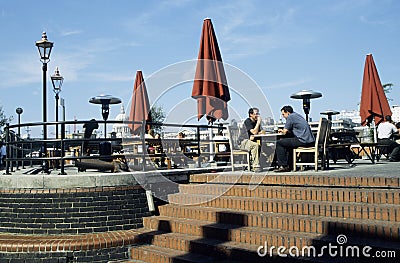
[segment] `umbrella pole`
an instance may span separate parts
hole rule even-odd
[[[209,145],[210,149],[210,157],[209,162],[213,162],[214,160],[214,145],[212,141],[213,139],[213,130],[212,125],[209,130],[209,135],[210,141]]]
[[[372,121],[373,134],[374,138],[373,136],[373,142],[376,143],[377,143],[377,134],[375,122],[374,117]]]

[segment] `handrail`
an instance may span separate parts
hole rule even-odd
[[[82,152],[78,152],[78,156],[64,156],[70,147],[77,147],[82,146],[83,142],[96,143],[106,142],[118,143],[122,140],[130,141],[131,140],[140,141],[143,149],[141,158],[144,164],[149,155],[146,150],[146,139],[144,135],[144,129],[148,123],[153,127],[159,127],[163,129],[167,127],[176,128],[192,128],[195,132],[195,136],[193,140],[197,145],[200,155],[201,131],[207,129],[226,129],[223,122],[217,125],[174,124],[176,123],[139,122],[129,121],[106,121],[96,120],[97,123],[106,125],[111,124],[131,124],[138,123],[142,124],[142,130],[139,137],[133,138],[80,138],[65,138],[66,125],[76,125],[88,123],[87,119],[84,121],[68,121],[52,122],[42,123],[44,122],[15,124],[11,125],[7,123],[4,129],[5,133],[5,143],[7,148],[6,165],[6,174],[10,174],[10,172],[14,172],[14,167],[18,170],[21,163],[23,168],[28,162],[31,167],[36,162],[43,162],[59,161],[60,165],[60,174],[65,174],[65,161],[83,159],[95,159],[111,157],[114,155],[90,156],[84,156]],[[40,126],[49,126],[61,125],[61,135],[59,139],[55,138],[48,138],[45,140],[38,138],[28,140],[18,137],[12,129]],[[56,149],[55,151],[59,152],[61,156],[47,156],[48,151],[45,156],[40,150],[45,143],[47,149]],[[32,154],[36,151],[39,151],[39,156],[33,158]],[[197,163],[200,167],[200,158]]]

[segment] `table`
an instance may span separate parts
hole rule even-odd
[[[356,136],[358,132],[351,130],[340,130],[342,131],[331,132],[329,140],[327,147],[330,151],[329,152],[330,157],[335,163],[339,159],[345,159],[349,164],[353,162],[355,158],[359,157],[358,150],[356,154],[353,150],[352,150],[355,144],[359,144],[358,138]]]
[[[338,131],[336,132],[331,132],[330,137],[331,142],[340,143],[357,143],[359,142],[357,137],[358,133],[359,132],[353,131]]]
[[[285,137],[287,136],[282,133],[264,133],[266,134],[261,134],[253,135],[256,141],[257,141],[260,145],[262,141],[265,141],[270,143],[274,143],[281,138]]]
[[[370,142],[372,143],[366,142],[368,143],[360,143],[356,145],[354,145],[353,150],[353,152],[356,148],[357,150],[356,154],[360,157],[362,153],[366,153],[365,154],[372,163],[374,164],[377,156],[378,145],[379,144]]]
[[[254,135],[255,141],[259,144],[261,145],[261,155],[265,157],[267,162],[270,162],[272,166],[275,166],[276,160],[275,151],[276,145],[276,141],[287,136],[282,133],[267,133],[263,134],[260,134]]]

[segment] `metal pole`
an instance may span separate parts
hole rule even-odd
[[[47,120],[47,107],[46,88],[46,81],[47,67],[47,63],[45,62],[44,61],[42,69],[43,71],[43,141],[44,139],[43,145],[43,149],[44,157],[47,157],[47,142],[46,144],[47,136],[47,124],[46,126]],[[46,159],[42,164],[43,172],[48,173],[48,164]]]
[[[55,108],[56,112],[55,110],[56,126],[56,139],[58,139],[58,106],[59,96],[56,92],[55,99],[56,103]]]
[[[18,114],[18,138],[20,138],[20,122],[21,120],[20,115],[22,114]]]
[[[20,115],[22,114],[18,114],[18,134],[17,141],[20,141]],[[19,162],[17,159],[16,165],[16,169],[19,170]],[[15,145],[17,146],[16,155],[17,153],[16,157],[18,158],[18,150],[19,144]],[[23,159],[23,149],[22,152],[21,156]],[[21,144],[21,148],[23,145],[24,144]]]
[[[10,148],[9,144],[10,142],[9,127],[9,123],[6,123],[5,135],[6,141],[6,146],[5,144],[6,150],[6,173],[4,174],[9,175],[10,175],[10,166],[8,158],[9,158],[10,154]]]
[[[61,145],[60,149],[61,157],[60,163],[61,161],[61,173],[60,171],[59,175],[66,175],[64,168],[64,163],[65,151],[64,147],[65,148],[64,142],[65,136],[64,138],[65,132],[65,123],[62,123],[61,128]]]
[[[105,119],[104,122],[104,138],[107,138],[106,133],[107,135],[106,131],[107,129],[106,124],[107,126],[106,121]]]

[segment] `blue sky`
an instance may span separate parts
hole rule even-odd
[[[312,89],[322,93],[323,97],[311,101],[311,117],[318,118],[319,112],[327,109],[342,110],[357,109],[360,96],[365,56],[372,52],[382,83],[394,83],[393,91],[389,95],[392,105],[400,105],[400,54],[399,50],[400,22],[400,2],[393,0],[372,1],[368,0],[339,1],[312,0],[296,1],[265,1],[261,0],[237,1],[178,0],[172,1],[90,1],[84,0],[44,1],[0,0],[0,83],[0,104],[7,115],[17,120],[15,108],[23,107],[22,122],[38,122],[42,120],[42,70],[35,42],[41,38],[42,31],[46,31],[50,41],[55,42],[48,68],[49,75],[53,74],[57,65],[65,79],[61,96],[65,99],[67,120],[101,119],[100,107],[88,103],[91,97],[102,94],[110,94],[122,99],[126,107],[129,103],[136,71],[142,69],[145,80],[160,70],[173,64],[197,58],[203,18],[211,17],[224,62],[236,67],[249,76],[261,89],[272,110],[275,118],[279,118],[280,108],[289,103],[299,112],[303,113],[300,101],[289,99],[291,94],[304,89]],[[187,85],[157,101],[168,114],[176,101],[191,102],[191,84]],[[49,122],[54,120],[54,94],[48,77],[47,105]],[[235,106],[234,97],[229,105],[236,108],[241,117],[246,117],[246,106]],[[119,106],[111,106],[110,120],[119,113]],[[151,103],[157,98],[157,94],[152,94],[153,87],[148,86]],[[251,97],[253,90],[241,87]]]

